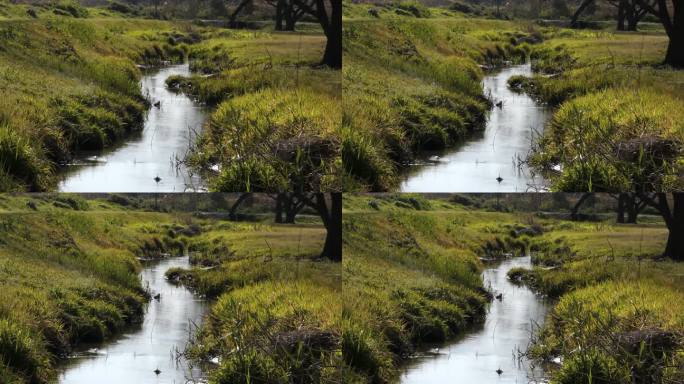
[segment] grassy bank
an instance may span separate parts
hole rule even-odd
[[[609,29],[594,31],[559,29],[533,52],[534,67],[539,73],[531,78],[513,77],[508,83],[512,88],[527,92],[541,101],[558,107],[531,159],[533,165],[545,171],[552,182],[552,188],[561,191],[618,191],[644,189],[663,191],[680,190],[684,182],[682,155],[684,128],[679,117],[684,113],[683,72],[660,65],[667,45],[667,38],[663,31],[653,30],[636,33],[615,32]],[[586,155],[580,161],[576,161],[580,152]],[[570,138],[582,136],[583,140],[579,141]]]
[[[562,297],[549,317],[536,343],[530,351],[532,356],[547,359],[557,356],[562,357],[562,365],[552,371],[555,383],[626,383],[635,380],[645,380],[651,382],[682,382],[684,367],[682,359],[682,314],[680,306],[682,296],[678,286],[658,283],[650,279],[638,281],[612,280],[575,291]]]
[[[643,380],[659,382],[677,382],[682,380],[684,369],[682,358],[682,334],[684,322],[678,304],[681,300],[682,265],[658,258],[666,243],[667,230],[660,220],[646,217],[643,224],[619,225],[609,221],[586,223],[556,221],[542,237],[549,246],[533,251],[533,270],[516,269],[509,271],[509,278],[527,285],[543,294],[558,300],[527,353],[532,357],[548,363],[553,383],[622,383]]]
[[[140,67],[188,60],[195,75],[188,78],[172,77],[166,85],[216,109],[186,161],[205,176],[211,189],[218,191],[253,190],[289,190],[291,185],[301,185],[308,190],[340,190],[339,126],[341,119],[340,73],[318,66],[325,46],[325,37],[319,27],[303,25],[298,32],[282,33],[272,31],[270,25],[258,30],[232,30],[198,25],[188,21],[165,21],[141,19],[99,8],[84,8],[71,3],[77,16],[55,12],[56,6],[35,7],[3,4],[4,17],[0,18],[0,87],[3,96],[0,102],[0,190],[22,190],[41,191],[55,189],[57,170],[70,161],[77,150],[100,150],[141,129],[149,101],[142,96],[138,81],[142,75]]]
[[[424,149],[438,150],[454,146],[482,127],[491,103],[486,100],[479,83],[486,71],[504,63],[520,62],[529,56],[537,74],[531,78],[516,76],[508,83],[512,89],[530,94],[541,102],[558,108],[542,139],[536,144],[529,162],[547,176],[553,189],[561,191],[618,191],[640,189],[666,191],[679,189],[683,183],[682,154],[684,129],[678,117],[682,112],[682,73],[660,65],[667,45],[667,37],[663,31],[655,27],[636,33],[613,32],[606,23],[603,30],[573,30],[551,26],[532,20],[496,20],[459,8],[429,8],[413,1],[381,5],[345,4],[345,66],[343,73],[344,112],[342,146],[346,177],[357,189],[378,191],[396,189],[399,173]],[[585,140],[571,140],[579,136]]]
[[[18,197],[2,196],[0,200],[0,327],[0,380],[4,383],[40,383],[53,382],[56,376],[55,367],[59,360],[69,354],[75,345],[85,342],[98,342],[108,339],[128,325],[141,321],[148,296],[141,285],[138,275],[141,265],[137,258],[161,257],[164,252],[179,253],[183,244],[168,237],[162,223],[176,223],[182,229],[190,219],[167,214],[127,210],[106,201],[88,201],[72,196],[50,196]]]
[[[305,219],[302,224],[272,225],[270,218],[263,222],[251,223],[226,223],[194,238],[188,244],[193,269],[172,269],[167,272],[168,279],[188,286],[199,294],[215,299],[210,313],[188,351],[191,358],[204,362],[217,358],[218,365],[209,372],[211,383],[248,383],[253,382],[286,383],[296,382],[319,383],[339,382],[340,354],[339,350],[341,299],[341,265],[318,259],[325,237],[325,230],[315,220]]]
[[[640,377],[663,377],[676,381],[681,380],[682,320],[678,305],[667,306],[681,300],[682,267],[678,264],[658,259],[665,246],[667,230],[658,216],[642,216],[638,225],[614,225],[608,196],[596,206],[596,222],[574,222],[561,219],[555,214],[541,213],[567,209],[568,201],[550,196],[543,198],[509,195],[495,200],[470,196],[453,196],[427,199],[417,195],[345,196],[343,349],[350,382],[395,382],[404,359],[428,342],[442,342],[468,330],[468,326],[484,318],[488,294],[483,290],[480,276],[481,260],[505,258],[530,252],[534,266],[532,270],[516,268],[509,272],[510,279],[550,297],[555,306],[527,352],[532,358],[546,362],[554,383],[624,383],[631,372]],[[552,363],[559,356],[563,365]]]
[[[382,196],[345,196],[343,277],[344,297],[343,324],[343,351],[350,382],[396,382],[402,364],[414,352],[429,343],[443,342],[468,331],[469,327],[484,320],[491,294],[484,289],[480,274],[483,267],[481,258],[496,260],[525,252],[539,237],[539,228],[547,223],[542,219],[536,219],[531,215],[490,211],[463,206],[481,203],[470,199],[431,199],[410,195]]]
[[[77,16],[56,12],[58,5],[33,8],[27,5],[1,5],[5,16],[0,19],[0,87],[2,93],[0,111],[0,190],[23,190],[40,191],[53,189],[55,185],[55,173],[59,166],[69,161],[77,150],[97,150],[110,146],[130,133],[141,129],[148,102],[143,98],[138,83],[141,73],[137,65],[156,65],[166,61],[176,62],[184,60],[188,44],[198,39],[198,33],[190,24],[137,19],[126,19],[108,11],[81,7],[73,3],[63,2],[73,7]]]
[[[346,176],[355,182],[357,189],[372,190],[388,190],[397,186],[399,172],[422,150],[448,148],[462,141],[475,131],[483,128],[487,112],[491,105],[483,93],[480,81],[486,71],[507,62],[522,62],[534,45],[542,41],[544,29],[529,22],[516,22],[468,17],[456,11],[434,8],[426,8],[416,3],[401,3],[405,5],[378,7],[367,5],[345,4],[343,91],[344,112],[342,146]]]
[[[127,326],[141,321],[149,293],[142,288],[139,275],[143,261],[188,253],[194,266],[192,270],[172,269],[166,274],[169,281],[187,284],[193,291],[210,299],[213,305],[188,353],[189,357],[202,362],[214,383],[287,382],[296,377],[307,382],[337,382],[340,354],[339,349],[341,266],[318,259],[325,237],[325,231],[317,218],[303,216],[296,225],[273,225],[272,213],[264,216],[260,204],[271,199],[257,196],[253,206],[246,204],[242,211],[254,214],[252,221],[230,222],[191,213],[198,207],[183,196],[161,196],[161,202],[148,196],[114,196],[88,200],[72,195],[0,196],[0,383],[54,383],[57,364],[80,344],[110,339]],[[216,205],[216,197],[203,202],[208,206]],[[153,210],[156,205],[161,206],[166,213]]]
[[[399,179],[398,174],[422,151],[453,147],[484,127],[487,113],[492,104],[483,93],[480,81],[487,72],[506,64],[523,62],[552,33],[553,28],[543,27],[532,21],[510,21],[480,18],[464,14],[455,9],[428,8],[412,1],[378,6],[364,4],[345,4],[344,57],[343,83],[344,107],[342,146],[346,177],[354,182],[356,189],[382,191],[396,188]]]
[[[308,190],[341,190],[344,182],[340,178],[339,128],[342,114],[340,83],[340,72],[319,66],[326,40],[320,29],[306,25],[297,32],[241,31],[225,31],[208,36],[204,41],[189,49],[190,68],[198,73],[190,77],[173,77],[168,79],[167,86],[189,95],[216,108],[189,159],[190,164],[201,172],[209,182],[210,188],[217,191],[262,191],[285,190],[296,184]]]

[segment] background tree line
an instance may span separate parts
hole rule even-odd
[[[669,38],[669,42],[664,63],[676,68],[684,68],[684,3],[680,0],[531,0],[518,2],[501,0],[424,0],[420,3],[435,6],[446,6],[459,11],[479,15],[492,15],[499,18],[525,18],[570,20],[570,25],[574,27],[587,27],[586,20],[596,21],[615,20],[617,31],[637,31],[639,22],[646,21],[661,24]],[[358,2],[383,3],[389,2],[384,0],[354,0]]]

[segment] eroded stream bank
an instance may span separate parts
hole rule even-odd
[[[407,366],[401,378],[401,383],[446,383],[458,377],[458,382],[471,383],[532,383],[543,382],[544,373],[541,368],[537,367],[522,354],[527,350],[532,334],[543,322],[549,308],[545,300],[526,287],[513,284],[507,278],[508,271],[516,267],[531,268],[531,256],[510,258],[485,270],[483,274],[484,287],[489,287],[495,295],[502,293],[502,300],[495,299],[491,304],[484,325],[476,330],[468,332],[459,339],[448,345],[434,349],[429,353],[415,359]],[[503,373],[497,374],[499,368]]]
[[[183,94],[172,92],[166,88],[165,82],[168,77],[174,75],[190,76],[189,63],[166,67],[145,73],[141,81],[142,94],[148,97],[152,105],[147,113],[142,132],[131,137],[115,148],[99,152],[80,153],[76,161],[65,170],[58,189],[63,192],[179,192],[203,190],[204,186],[201,178],[190,171],[180,160],[184,159],[196,135],[201,129],[208,116],[208,110]]]
[[[484,131],[457,147],[441,152],[424,153],[418,165],[412,166],[407,173],[400,187],[401,192],[515,192],[536,191],[545,189],[545,182],[540,175],[536,175],[521,161],[527,158],[535,138],[540,134],[551,115],[550,108],[540,104],[525,94],[518,94],[508,89],[507,82],[510,77],[517,75],[532,76],[531,63],[505,68],[484,78],[483,83],[484,92],[496,103],[502,102],[501,107],[495,106],[491,111]]]
[[[201,382],[203,375],[200,369],[191,365],[181,354],[184,350],[192,334],[196,330],[208,308],[208,303],[194,295],[186,287],[173,285],[166,280],[165,273],[168,269],[175,267],[189,268],[189,256],[183,256],[147,262],[141,276],[143,286],[148,288],[152,296],[160,294],[159,299],[152,299],[147,306],[143,323],[120,336],[115,340],[97,347],[93,347],[70,358],[64,366],[59,378],[61,383],[85,384],[90,383],[106,384],[111,383],[188,383]],[[154,370],[160,370],[159,375]]]

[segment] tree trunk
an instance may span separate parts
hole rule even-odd
[[[682,30],[675,32],[670,38],[669,42],[666,56],[665,63],[670,65],[676,68],[684,68],[684,28],[678,28]]]
[[[284,0],[285,4],[283,13],[284,15],[285,24],[284,31],[295,31],[295,26],[297,19],[296,15],[297,11],[295,8],[295,2],[290,0]]]
[[[669,10],[667,9],[666,2],[659,2],[658,16],[665,27],[669,38],[669,42],[665,60],[665,64],[668,64],[676,68],[684,68],[684,3],[679,0],[672,0],[672,20],[669,19]]]
[[[638,24],[637,20],[632,18],[628,20],[627,31],[637,31],[637,24]]]
[[[327,40],[322,64],[337,69],[342,69],[342,0],[331,0],[332,7],[331,16],[327,25],[324,29]],[[319,20],[320,20],[323,15],[319,15]]]
[[[342,193],[331,193],[331,207],[328,213],[328,219],[324,220],[324,224],[327,221],[326,227],[327,231],[324,248],[321,256],[336,262],[342,262]],[[325,205],[325,200],[322,194],[316,199],[322,200],[322,204]]]
[[[285,25],[284,30],[287,31],[294,31],[295,29],[295,25],[296,21],[292,4],[290,4],[289,9],[286,10],[285,15]]]
[[[252,194],[249,193],[242,193],[231,207],[229,212],[229,216],[230,220],[236,220],[237,216],[237,210],[242,203]]]
[[[624,31],[625,29],[625,21],[626,15],[625,17],[626,9],[626,0],[621,0],[619,4],[618,10],[617,23],[617,30],[620,31]]]
[[[298,212],[297,207],[297,203],[295,202],[295,198],[293,195],[289,195],[289,199],[287,201],[285,205],[285,223],[290,224],[294,224],[296,215]]]
[[[636,26],[639,21],[639,16],[638,12],[636,8],[636,4],[630,4],[628,9],[627,10],[627,30],[632,32],[636,32]]]
[[[676,261],[684,261],[684,193],[673,193],[674,206],[672,211],[670,223],[668,223],[669,235],[664,256],[668,257]]]
[[[282,31],[283,29],[283,16],[285,5],[285,0],[279,0],[277,3],[276,7],[275,26],[275,30],[278,31]]]
[[[574,221],[578,220],[578,216],[579,210],[584,201],[592,195],[591,193],[584,193],[573,207],[571,210],[571,220]]]
[[[583,0],[583,1],[580,6],[577,10],[573,15],[571,21],[571,25],[572,27],[576,27],[578,19],[581,14],[594,0]]]
[[[684,226],[681,222],[679,225],[672,228],[669,233],[668,239],[664,256],[668,257],[675,261],[684,261],[684,237],[680,234],[684,232]]]
[[[625,221],[625,214],[626,198],[626,194],[622,193],[618,195],[618,199],[617,218],[616,221],[618,223],[624,223]]]
[[[636,224],[637,222],[638,209],[636,196],[634,194],[630,193],[629,195],[628,193],[627,204],[627,220],[626,222],[630,224]]]
[[[293,224],[295,223],[295,219],[297,212],[294,206],[292,206],[288,211],[287,209],[286,214],[285,223],[289,224]]]
[[[242,0],[238,5],[230,17],[229,24],[230,27],[236,27],[237,25],[236,20],[237,22],[237,17],[239,14],[244,8],[251,0]]]

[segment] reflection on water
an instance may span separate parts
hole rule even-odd
[[[438,349],[436,355],[415,359],[406,369],[401,378],[401,383],[419,383],[423,384],[455,382],[460,383],[543,383],[543,371],[538,367],[534,367],[531,362],[518,353],[527,350],[531,334],[543,321],[548,308],[544,300],[525,287],[512,284],[507,280],[507,272],[513,267],[531,267],[530,256],[507,259],[494,268],[487,269],[483,274],[485,285],[490,285],[495,294],[503,293],[502,300],[494,300],[490,306],[485,325],[452,344]],[[499,376],[497,368],[503,371]]]
[[[203,124],[207,117],[207,110],[184,95],[171,92],[165,88],[165,80],[172,75],[190,75],[188,63],[166,67],[143,76],[141,83],[143,95],[148,95],[151,103],[160,102],[159,107],[152,106],[147,113],[142,133],[128,139],[119,147],[100,153],[82,153],[76,164],[68,167],[59,186],[59,191],[68,192],[176,192],[201,190],[203,186],[199,177],[191,174],[184,165],[178,163],[176,159],[183,159],[196,132],[200,131]]]
[[[427,164],[412,166],[400,188],[406,192],[522,192],[543,189],[544,181],[540,176],[533,175],[530,170],[519,162],[527,157],[533,140],[541,132],[550,115],[549,109],[537,103],[527,95],[514,93],[508,89],[507,82],[510,77],[516,75],[532,75],[530,63],[506,68],[484,79],[483,83],[485,94],[490,94],[494,103],[503,102],[500,108],[495,106],[491,112],[484,132],[458,147],[439,154],[427,153],[424,160],[431,159]]]
[[[183,287],[173,285],[166,281],[164,274],[170,267],[189,267],[189,257],[185,256],[171,258],[160,261],[150,262],[141,274],[143,285],[148,286],[152,295],[160,294],[159,300],[152,299],[147,307],[144,321],[142,325],[120,336],[117,340],[73,357],[66,363],[60,376],[60,383],[97,384],[177,383],[200,382],[202,375],[198,368],[190,366],[187,360],[176,353],[184,350],[191,334],[200,323],[208,305]],[[156,374],[157,369],[162,372]]]

